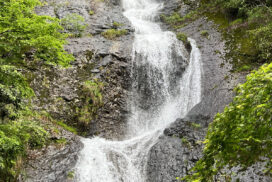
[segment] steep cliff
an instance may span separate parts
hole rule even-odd
[[[76,128],[80,135],[89,136],[98,135],[107,138],[119,138],[123,134],[125,126],[125,119],[128,112],[126,106],[126,100],[130,83],[130,72],[131,50],[133,38],[133,30],[128,21],[122,14],[122,10],[118,2],[110,1],[83,0],[79,1],[61,1],[47,0],[45,5],[36,9],[36,12],[41,15],[47,15],[63,19],[71,14],[83,16],[86,28],[79,37],[72,37],[68,39],[68,44],[65,48],[69,53],[73,54],[76,59],[69,68],[61,68],[53,66],[38,66],[30,63],[26,74],[37,97],[32,102],[36,110],[45,110],[56,120]],[[34,152],[25,166],[25,174],[21,176],[21,180],[32,181],[69,181],[69,177],[73,176],[73,168],[77,159],[77,155],[82,147],[78,137],[74,137],[72,133],[66,132],[59,135],[67,139],[67,143],[63,146],[51,146],[38,153]],[[102,102],[96,105],[91,91],[86,83],[90,83],[100,87],[98,89],[102,97]],[[113,37],[107,37],[103,33],[109,30],[127,30],[124,35]]]
[[[165,29],[169,29],[178,33],[181,32],[187,36],[196,40],[202,55],[203,70],[202,81],[203,85],[202,92],[202,101],[197,105],[188,113],[186,117],[182,119],[178,119],[168,128],[164,130],[164,134],[157,143],[150,150],[147,170],[148,176],[147,181],[174,181],[177,177],[180,179],[189,174],[190,170],[194,165],[202,156],[203,145],[201,141],[204,139],[208,124],[213,121],[215,114],[223,111],[224,107],[230,103],[234,95],[233,90],[239,83],[244,83],[247,72],[233,72],[233,65],[225,58],[225,54],[229,51],[226,45],[226,41],[217,25],[206,17],[193,17],[194,11],[199,6],[199,1],[182,1],[173,0],[169,1],[162,1],[166,4],[161,12],[163,16],[161,17],[164,22],[164,16],[170,16],[177,12],[180,18],[190,19],[180,27],[174,27],[166,23],[162,24]],[[232,177],[232,181],[238,180],[246,182],[265,181],[270,181],[271,179],[263,173],[263,164],[258,164],[241,173],[237,168],[233,169],[228,173]],[[228,180],[219,176],[214,180]]]

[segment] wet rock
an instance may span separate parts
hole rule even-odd
[[[89,136],[97,135],[107,138],[118,138],[122,136],[125,131],[126,117],[128,113],[126,105],[126,99],[129,92],[130,84],[130,75],[131,55],[133,36],[133,31],[128,20],[123,16],[119,1],[73,0],[46,0],[47,5],[36,9],[38,14],[47,15],[54,17],[63,18],[67,15],[72,13],[76,13],[84,17],[87,27],[81,38],[68,38],[68,45],[64,46],[68,52],[74,55],[75,61],[71,63],[70,67],[65,69],[60,67],[40,65],[29,62],[28,67],[29,69],[25,71],[31,85],[34,90],[37,97],[31,101],[35,109],[40,111],[45,109],[55,120],[60,120],[67,124],[78,128],[79,133]],[[25,170],[27,177],[20,177],[29,181],[72,181],[67,177],[76,163],[78,152],[82,147],[80,141],[71,134],[65,134],[69,139],[69,144],[59,148],[52,146],[40,152],[34,150],[33,158],[29,159]],[[92,81],[97,80],[103,83],[104,87],[101,91],[104,105],[97,110],[96,117],[87,119],[87,124],[78,123],[78,117],[80,110],[86,102],[82,93],[82,86],[87,81]],[[128,30],[128,34],[112,40],[105,39],[100,33],[113,27],[113,22],[117,22],[122,25],[120,28]],[[93,16],[88,12],[93,11]]]
[[[197,142],[204,139],[207,126],[213,119],[216,113],[222,112],[226,105],[230,103],[234,95],[233,90],[236,85],[245,81],[245,74],[229,72],[232,70],[232,65],[228,63],[223,59],[225,51],[225,43],[216,27],[217,26],[205,18],[201,18],[178,30],[179,31],[184,33],[189,37],[195,39],[202,55],[202,64],[203,68],[202,77],[202,101],[194,107],[187,115],[185,119],[177,119],[174,123],[164,130],[164,133],[150,151],[147,168],[147,180],[151,182],[170,182],[175,181],[176,177],[184,177],[194,165],[202,156],[202,148],[204,147]],[[232,177],[232,181],[236,181],[238,179],[243,182],[270,181],[272,180],[263,174],[264,164],[257,164],[243,172],[239,172],[239,168],[227,169],[228,173],[237,173],[237,175]],[[161,13],[170,14],[173,12],[174,8],[171,0],[169,3],[165,1],[165,7]],[[190,122],[200,124],[202,127],[197,130],[191,127]],[[191,7],[182,6],[180,14],[186,13]],[[202,30],[207,31],[209,36],[205,37],[200,34]],[[169,29],[168,25],[163,25],[164,29]],[[215,177],[220,180],[219,176]]]
[[[85,32],[82,37],[69,39],[69,44],[65,46],[66,50],[74,55],[76,59],[68,69],[63,69],[56,67],[49,68],[45,66],[40,67],[34,71],[29,72],[32,87],[33,87],[37,97],[33,102],[38,110],[45,110],[52,114],[54,118],[61,120],[80,129],[83,128],[87,135],[98,135],[108,138],[116,138],[122,135],[122,131],[125,126],[125,118],[124,113],[128,113],[125,103],[130,83],[130,69],[131,55],[133,36],[133,31],[128,20],[123,15],[120,7],[117,2],[102,2],[93,0],[67,1],[56,1],[48,0],[46,6],[38,8],[36,11],[41,14],[45,14],[53,16],[52,9],[56,17],[63,18],[68,14],[76,13],[84,17],[87,27]],[[78,125],[76,112],[83,104],[81,89],[84,82],[92,79],[97,79],[105,85],[102,93],[104,106],[99,109],[96,117],[88,121],[88,126]],[[117,22],[121,24],[121,28],[129,30],[130,33],[112,40],[105,39],[100,33],[113,26],[113,22]],[[90,10],[94,11],[93,15],[88,14]],[[105,117],[107,113],[112,113],[109,117]],[[87,36],[90,32],[92,36]]]

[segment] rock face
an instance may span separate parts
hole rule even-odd
[[[194,122],[190,121],[187,117],[187,119],[179,119],[168,128],[164,130],[164,135],[160,137],[160,138],[157,144],[153,146],[150,152],[147,166],[147,181],[153,182],[164,181],[173,181],[182,174],[187,174],[190,169],[194,164],[201,156],[202,147],[199,141],[201,141],[205,135],[205,131],[201,128],[196,127]]]
[[[208,124],[212,121],[215,114],[222,111],[227,104],[230,103],[233,97],[233,88],[239,83],[244,82],[245,74],[230,73],[231,65],[225,62],[223,58],[225,50],[225,43],[213,23],[204,18],[202,18],[193,22],[178,30],[179,31],[184,33],[189,37],[195,39],[200,49],[202,56],[203,71],[202,74],[202,101],[191,110],[184,119],[178,119],[170,126],[164,130],[164,134],[160,137],[159,141],[150,149],[147,170],[147,181],[154,182],[170,182],[175,181],[176,177],[184,177],[199,159],[201,157],[203,146],[198,142],[204,139]],[[243,173],[238,173],[238,169],[233,169],[228,173],[235,172],[239,175],[233,177],[233,181],[239,178],[242,182],[271,181],[270,178],[263,176],[262,171],[262,164],[257,164]],[[160,12],[168,15],[181,6],[178,12],[183,16],[187,14],[191,7],[185,4],[181,4],[176,0],[166,1],[162,0],[165,4],[165,8]],[[200,32],[204,30],[207,31],[208,36],[203,36]],[[162,24],[165,29],[172,29],[166,25]],[[191,1],[196,5],[198,1]]]
[[[78,156],[78,152],[82,149],[83,146],[79,140],[79,138],[66,131],[62,131],[62,137],[64,137],[67,143],[62,145],[52,145],[41,151],[33,151],[29,156],[28,161],[26,165],[25,172],[21,176],[19,181],[32,182],[54,182],[58,181],[60,182],[69,181],[69,178],[73,173],[72,167],[73,168],[77,161]]]
[[[130,83],[129,67],[130,67],[132,43],[133,39],[133,30],[128,21],[122,14],[122,10],[117,1],[110,2],[104,1],[87,0],[73,1],[58,1],[48,0],[47,5],[36,9],[38,13],[60,18],[64,18],[69,14],[75,13],[83,17],[87,26],[85,31],[81,37],[75,38],[70,38],[66,50],[74,55],[76,59],[69,68],[65,69],[54,67],[49,68],[42,66],[36,70],[32,70],[29,74],[32,86],[36,92],[37,98],[34,102],[37,110],[46,110],[55,118],[78,128],[84,134],[88,136],[99,135],[106,138],[118,138],[122,133],[125,123],[125,118],[127,111],[125,101]],[[87,118],[82,122],[80,118],[84,112],[83,106],[87,99],[83,97],[82,87],[86,81],[96,81],[100,82],[104,85],[101,91],[103,99],[103,107],[99,107],[94,116]],[[124,29],[128,31],[127,35],[124,35],[111,40],[105,38],[100,34],[109,29],[115,28],[117,22],[121,26],[117,29]]]
[[[53,17],[64,18],[69,14],[75,13],[83,17],[87,26],[81,37],[69,38],[68,43],[65,48],[68,52],[73,54],[76,60],[72,62],[69,68],[61,68],[53,66],[46,66],[29,63],[28,69],[25,74],[28,78],[37,96],[33,101],[34,109],[47,111],[56,120],[61,121],[78,129],[79,133],[88,136],[98,135],[105,138],[117,138],[123,135],[125,124],[126,114],[128,113],[125,101],[127,97],[130,84],[130,79],[131,53],[133,37],[133,31],[127,19],[123,16],[119,1],[75,0],[46,0],[46,5],[36,9],[37,13],[41,15],[48,15]],[[25,167],[25,175],[21,175],[21,181],[63,182],[72,180],[73,173],[72,169],[76,162],[78,153],[82,147],[79,138],[68,132],[62,135],[67,139],[67,144],[60,147],[51,146],[39,152],[35,150]],[[84,122],[80,122],[80,117],[85,112],[83,107],[86,102],[84,95],[83,89],[85,81],[89,81],[102,83],[103,87],[100,89],[103,99],[103,106],[98,108],[94,117],[86,117]],[[126,29],[128,34],[109,40],[102,36],[101,33],[109,29]],[[92,104],[90,99],[89,104]]]

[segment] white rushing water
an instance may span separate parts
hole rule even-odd
[[[133,63],[131,73],[133,81],[131,97],[128,100],[128,106],[131,111],[131,117],[128,119],[127,134],[122,141],[111,141],[97,137],[89,139],[82,139],[84,147],[80,154],[78,162],[76,166],[76,181],[85,182],[144,182],[146,177],[145,172],[148,154],[149,150],[156,142],[164,129],[178,118],[185,116],[187,112],[201,100],[201,56],[194,40],[189,39],[192,47],[189,63],[184,72],[180,72],[184,67],[179,65],[186,65],[188,61],[184,46],[181,42],[177,40],[174,33],[167,31],[162,31],[160,27],[155,21],[158,11],[163,7],[163,3],[159,3],[154,0],[123,0],[124,15],[130,20],[135,29],[135,38],[133,48]]]

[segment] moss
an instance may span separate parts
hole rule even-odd
[[[58,139],[54,141],[56,145],[61,146],[65,146],[67,143],[67,139],[63,138],[59,138],[61,139]]]
[[[192,147],[191,144],[187,138],[186,137],[182,137],[181,140],[182,144],[184,145],[189,149],[193,148]]]
[[[90,16],[94,15],[94,11],[90,10],[89,13]]]
[[[67,174],[67,178],[69,179],[73,179],[75,176],[75,172],[73,171],[69,171]]]
[[[185,33],[179,32],[177,34],[177,39],[183,42],[183,43],[185,47],[188,51],[189,52],[191,52],[192,48],[190,42],[189,43],[187,35],[183,34]]]
[[[240,72],[241,71],[248,71],[252,70],[252,69],[251,65],[244,65],[240,67],[236,70]]]
[[[271,44],[269,38],[271,34],[269,28],[265,29],[265,33],[258,37],[258,34],[254,34],[256,32],[264,27],[269,27],[269,22],[271,22],[271,12],[267,12],[268,8],[263,7],[261,6],[256,9],[252,10],[247,16],[228,16],[226,11],[223,11],[224,7],[222,4],[217,5],[209,1],[202,1],[201,10],[203,15],[207,16],[211,20],[218,25],[219,30],[221,31],[224,38],[226,42],[227,51],[225,56],[226,60],[230,61],[233,65],[233,71],[246,71],[251,70],[259,66],[263,63],[271,60],[270,55],[269,57],[265,57],[270,51]],[[269,46],[263,47],[258,45],[265,45],[265,44]],[[247,7],[249,9],[253,7]],[[252,35],[251,32],[254,32]]]
[[[188,41],[188,37],[183,33],[179,32],[181,33],[177,33],[177,39],[185,43],[186,42]]]
[[[202,128],[201,124],[199,124],[192,122],[191,125],[194,129],[198,129]]]
[[[116,22],[114,20],[113,24],[113,28],[116,29],[121,26],[123,26],[123,24],[122,23]]]
[[[75,108],[76,118],[77,121],[79,125],[83,125],[81,126],[83,127],[87,125],[93,120],[97,118],[97,111],[104,105],[101,91],[103,91],[104,87],[104,83],[97,81],[99,80],[88,80],[83,83],[79,94],[81,95],[81,102],[82,104],[78,107]]]
[[[207,30],[202,30],[200,33],[201,36],[208,38],[209,36],[209,34]]]
[[[61,121],[57,121],[59,122],[56,122],[56,124],[62,127],[62,128],[75,134],[77,134],[77,129],[73,127],[69,126]]]
[[[242,23],[243,23],[243,19],[239,18],[240,19],[237,19],[231,22],[230,24],[231,26],[238,25]]]
[[[123,29],[118,30],[116,29],[110,29],[106,30],[106,31],[102,33],[102,37],[103,36],[107,39],[113,40],[119,37],[127,34],[128,32],[127,30]]]

